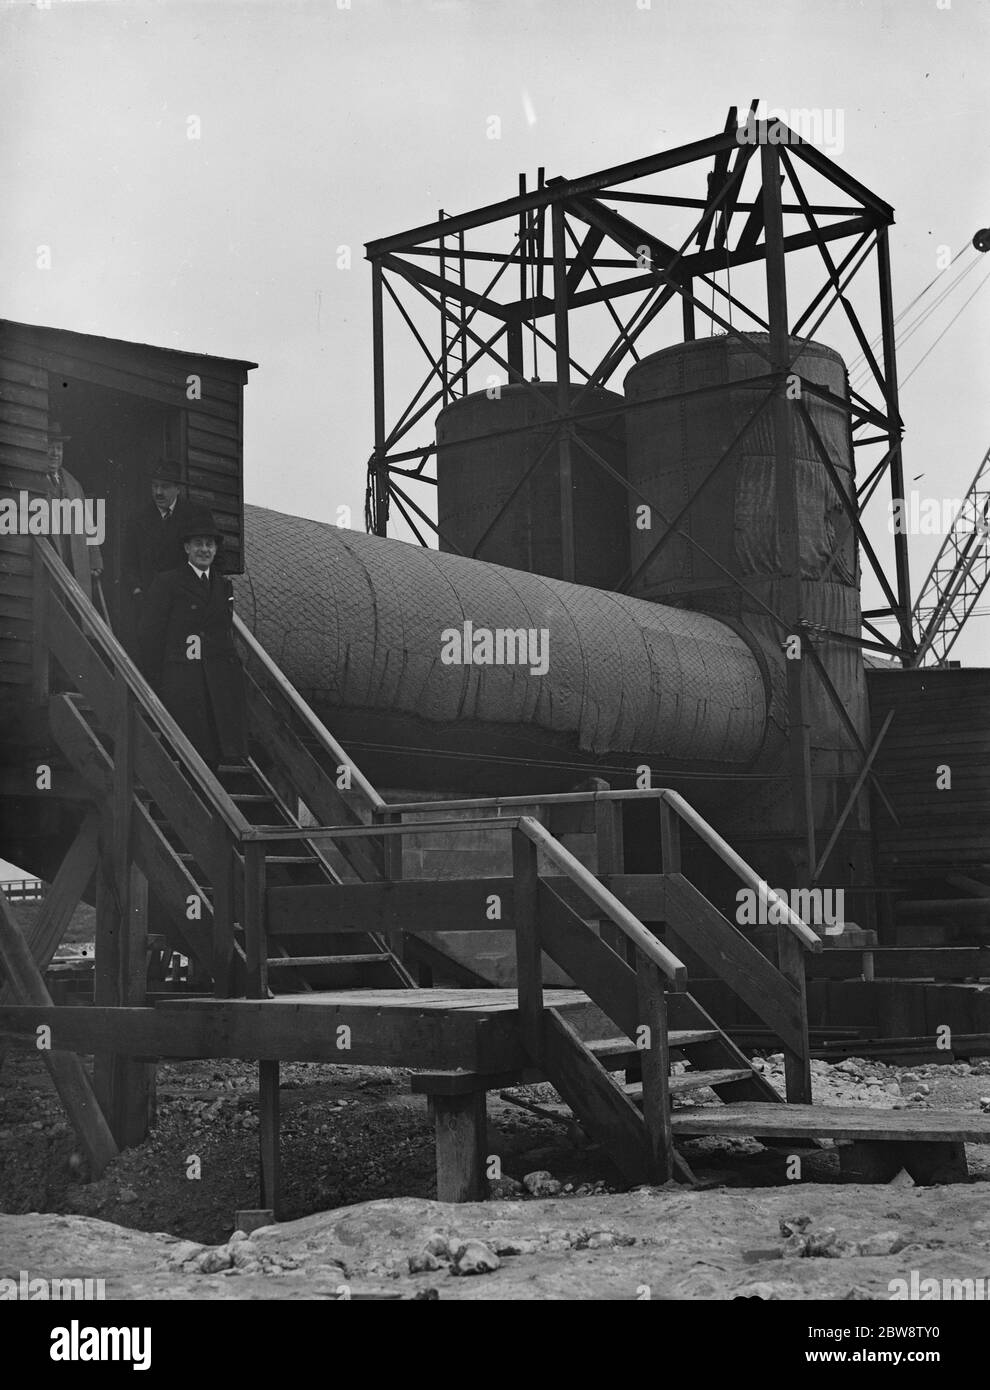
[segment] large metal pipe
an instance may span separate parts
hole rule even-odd
[[[745,770],[758,759],[767,733],[767,695],[763,667],[749,642],[729,625],[712,617],[248,506],[245,510],[246,576],[236,581],[238,612],[294,684],[336,733],[378,743],[476,752],[481,758],[519,749],[535,761],[573,753],[654,767]],[[525,662],[486,664],[449,661],[469,624],[469,653],[484,657],[484,630],[536,634]]]

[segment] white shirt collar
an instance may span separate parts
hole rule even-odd
[[[197,579],[204,574],[209,581],[210,577],[210,567],[205,570],[201,570],[189,561],[189,566],[193,571],[197,578]]]
[[[177,496],[163,513],[160,508],[158,508],[160,516],[163,518],[172,515],[176,506]],[[156,507],[157,509],[157,502]]]

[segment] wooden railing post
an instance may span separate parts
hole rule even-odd
[[[42,538],[36,536],[32,557],[32,695],[37,703],[47,703],[50,693],[50,678],[51,660],[48,643],[48,574],[43,562],[41,545],[45,543]]]
[[[539,1065],[543,1052],[544,1007],[543,1002],[542,951],[539,926],[539,887],[537,847],[521,829],[515,828],[512,832],[513,898],[513,921],[515,930],[519,1021],[524,1047],[535,1065]]]
[[[790,1103],[811,1104],[812,1100],[810,1053],[806,991],[805,951],[803,946],[785,926],[778,925],[777,929],[778,965],[780,972],[797,990],[802,1046],[800,1053],[783,1046],[786,1100]]]
[[[661,797],[659,804],[661,847],[661,869],[664,874],[681,872],[681,828],[680,819],[676,811]]]
[[[264,844],[257,841],[247,841],[244,846],[244,888],[243,893],[245,945],[247,964],[247,994],[253,998],[266,998],[268,993],[267,963],[268,951],[265,917],[266,905],[266,857]]]
[[[624,873],[622,806],[620,802],[598,799],[593,804],[593,811],[596,841],[597,875],[604,876]],[[603,941],[624,959],[629,959],[626,939],[615,924],[606,919],[601,919],[599,933]],[[595,790],[609,791],[609,784],[602,779],[594,778],[590,780]]]
[[[640,1033],[636,1040],[639,1047],[643,1090],[643,1114],[648,1138],[650,1181],[658,1183],[669,1181],[673,1175],[673,1148],[669,1086],[669,1054],[666,997],[664,983],[660,970],[637,949],[636,956],[637,998]]]
[[[235,952],[234,919],[234,877],[236,856],[234,836],[228,831],[221,828],[214,856],[214,868],[212,905],[213,919],[213,939],[212,970],[215,994],[219,998],[230,998],[234,992],[235,984],[234,974]]]
[[[386,881],[400,881],[403,877],[403,857],[404,835],[398,834],[382,837],[384,860],[384,876]],[[388,931],[387,938],[389,949],[400,963],[404,963],[405,951],[405,937],[401,926]],[[386,825],[399,824],[403,822],[404,816],[402,812],[395,813],[377,810],[373,813],[375,819]]]

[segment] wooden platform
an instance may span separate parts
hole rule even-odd
[[[990,1143],[990,1115],[973,1112],[944,1110],[930,1111],[906,1108],[901,1110],[878,1110],[873,1108],[737,1103],[728,1105],[675,1109],[672,1116],[672,1129],[675,1137],[718,1136],[741,1136],[775,1138],[827,1138],[861,1141],[886,1141],[932,1143]]]
[[[240,1000],[222,1001],[226,1009],[296,1005],[332,1009],[345,1008],[428,1013],[466,1012],[483,1016],[517,1010],[518,996],[516,989],[436,988],[414,988],[410,989],[353,989],[337,991],[318,991],[282,996],[262,1001]],[[544,1001],[547,1006],[558,1008],[591,1003],[587,995],[575,989],[544,990]],[[198,1009],[216,1007],[217,1000],[198,998],[165,1002],[158,1007]]]

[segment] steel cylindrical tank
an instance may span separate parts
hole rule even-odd
[[[665,526],[659,515],[648,530],[631,526],[632,594],[721,612],[745,612],[746,600],[734,577],[766,601],[782,571],[775,490],[773,413],[766,384],[750,385],[751,378],[766,377],[771,366],[756,348],[727,335],[685,343],[645,357],[625,377],[626,398],[635,405],[626,422],[629,482],[670,520],[685,507],[756,412],[734,450],[678,524],[681,533],[654,550]],[[842,518],[842,504],[799,409],[789,411],[797,489],[803,578],[856,590],[856,537]],[[853,463],[848,417],[841,407],[805,391],[802,399],[849,495],[853,489]],[[808,340],[790,339],[794,373],[845,401],[846,379],[843,359],[832,349]],[[767,348],[768,335],[750,334],[752,341]]]
[[[560,461],[557,440],[557,385],[533,382],[499,387],[497,396],[481,391],[456,400],[440,412],[437,421],[438,520],[441,549],[553,578],[564,578]],[[615,587],[628,566],[627,505],[624,487],[572,439],[570,505],[573,514],[575,582],[601,588]],[[575,432],[620,475],[626,475],[622,398],[611,391],[572,387],[570,393]]]
[[[746,770],[765,749],[767,697],[762,665],[747,641],[723,623],[705,616],[246,505],[247,569],[235,583],[239,612],[291,681],[339,735],[385,744],[472,751],[480,758],[511,750],[534,760],[559,758],[564,751],[664,764]],[[499,656],[504,638],[514,639]]]
[[[783,730],[790,718],[783,650],[789,635],[770,614],[790,612],[784,541],[776,493],[774,413],[768,383],[754,384],[753,378],[769,376],[768,335],[756,334],[751,345],[730,336],[693,341],[649,355],[627,373],[627,457],[629,482],[655,510],[649,530],[631,524],[631,593],[658,602],[733,618],[761,646],[772,674],[771,722]],[[835,351],[819,343],[791,338],[790,451],[795,469],[802,591],[801,614],[810,627],[801,637],[802,645],[811,641],[843,708],[841,713],[825,682],[809,669],[804,680],[804,717],[810,733],[817,824],[830,831],[848,792],[848,777],[859,765],[842,712],[848,716],[864,741],[869,736],[868,707],[861,650],[828,634],[861,635],[856,537],[797,400],[805,406],[847,496],[855,496],[852,442],[846,411],[847,385],[844,363]],[[765,804],[753,803],[753,822],[768,826],[789,816],[788,803],[769,785],[763,789]],[[796,378],[826,390],[833,401],[804,388]],[[677,532],[665,540],[666,524],[677,518]]]

